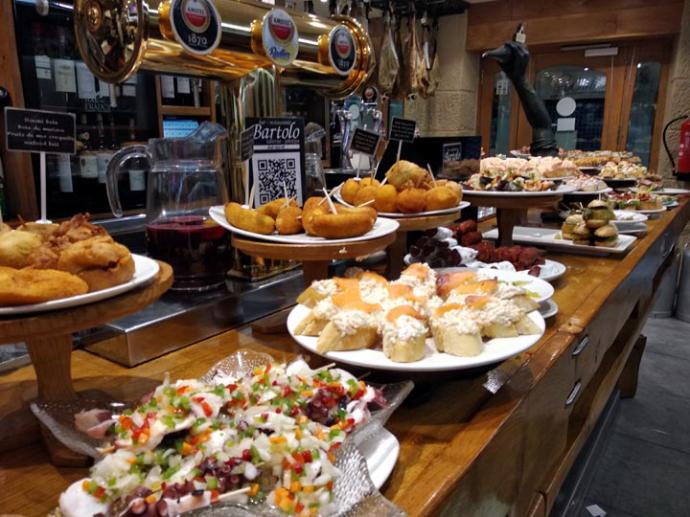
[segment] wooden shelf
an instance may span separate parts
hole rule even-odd
[[[160,115],[189,116],[204,116],[211,117],[211,108],[208,106],[204,106],[198,107],[190,106],[162,105],[160,105]]]

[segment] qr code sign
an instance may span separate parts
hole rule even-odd
[[[259,204],[263,204],[284,196],[286,188],[289,197],[301,195],[301,189],[299,185],[299,155],[295,153],[288,154],[272,154],[254,155],[255,179],[258,183],[256,191]]]

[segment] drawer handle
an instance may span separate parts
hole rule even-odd
[[[585,336],[577,345],[573,351],[572,352],[572,357],[576,357],[581,354],[584,350],[589,344],[590,340],[588,336]]]
[[[573,387],[565,402],[565,407],[567,407],[573,404],[576,400],[577,399],[582,387],[581,381],[578,380]]]

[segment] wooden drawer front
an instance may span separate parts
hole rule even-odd
[[[593,338],[586,334],[571,345],[566,352],[571,361],[573,362],[574,374],[575,379],[580,381],[584,388],[588,383],[596,371],[600,362],[602,357],[600,340]]]
[[[570,356],[563,355],[552,367],[546,375],[530,393],[524,403],[526,421],[525,426],[525,446],[522,485],[519,493],[533,494],[541,488],[545,475],[553,470],[567,448],[567,434],[569,415],[579,392]]]

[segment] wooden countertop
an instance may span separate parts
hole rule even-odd
[[[682,200],[680,206],[649,222],[649,233],[622,259],[550,253],[549,257],[564,263],[569,271],[557,283],[554,298],[561,312],[549,321],[545,335],[532,349],[489,370],[416,379],[418,387],[405,405],[394,414],[387,426],[401,441],[400,458],[382,493],[412,515],[437,515],[452,495],[453,505],[462,504],[468,515],[505,515],[505,501],[515,497],[516,479],[526,474],[523,460],[510,452],[519,448],[522,433],[505,427],[539,418],[525,402],[529,394],[578,336],[584,327],[603,309],[610,310],[615,323],[618,288],[631,273],[639,268],[650,254],[659,253],[659,241],[678,236],[690,217],[690,204]],[[72,353],[73,375],[77,391],[105,389],[111,396],[122,399],[132,399],[152,388],[169,372],[172,378],[198,377],[217,361],[240,348],[246,347],[270,353],[280,360],[291,358],[302,351],[287,335],[254,335],[246,328],[225,333],[131,369],[126,368],[81,350]],[[54,507],[60,492],[72,482],[84,476],[85,469],[55,468],[40,444],[0,454],[0,513],[43,515]],[[13,404],[18,407],[36,396],[33,369],[24,367],[0,377],[0,404]],[[490,444],[506,452],[497,461],[484,454]],[[318,363],[318,358],[311,357],[309,362]]]

